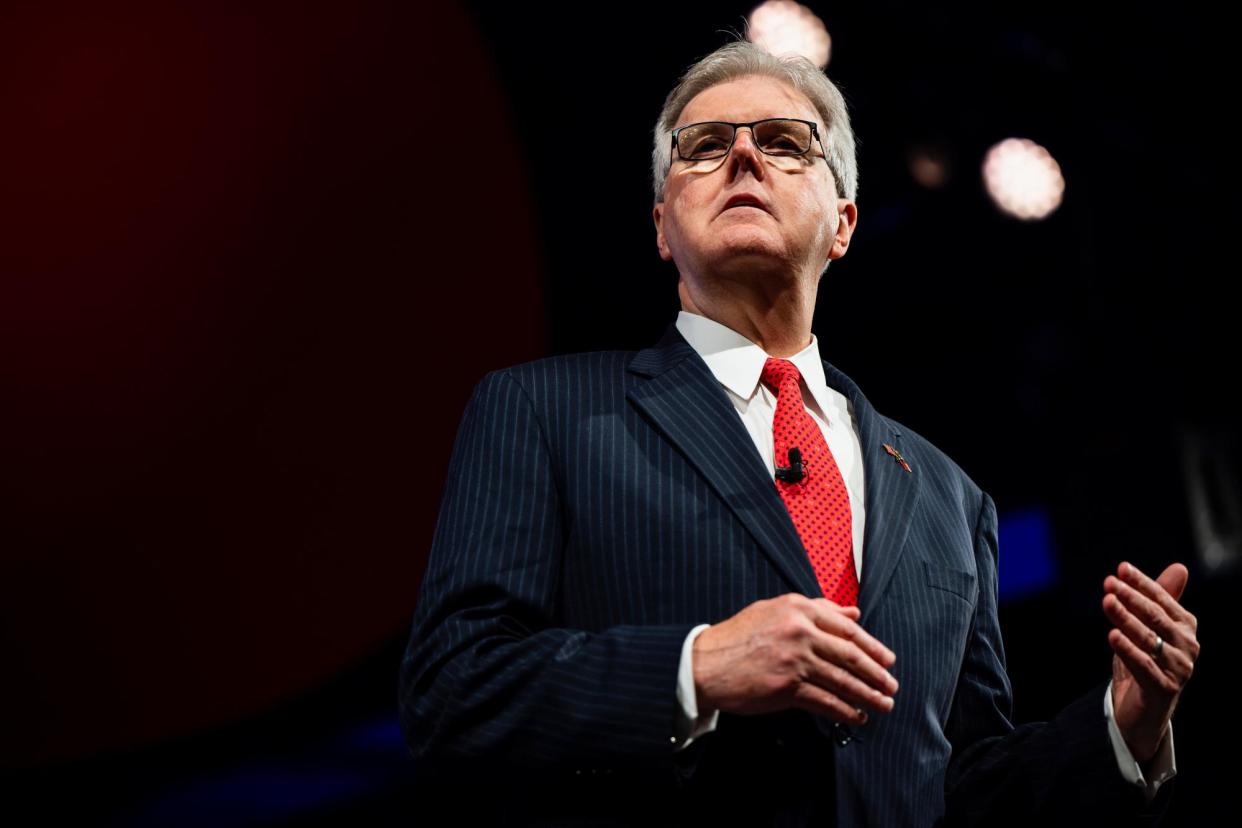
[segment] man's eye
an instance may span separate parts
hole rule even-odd
[[[788,152],[795,151],[799,148],[797,144],[793,139],[786,137],[778,137],[767,142],[765,149],[769,151],[777,151]]]

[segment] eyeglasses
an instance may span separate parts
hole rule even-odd
[[[756,147],[766,155],[787,159],[805,156],[810,151],[813,140],[819,141],[825,160],[826,155],[815,122],[789,118],[772,118],[749,123],[703,122],[684,126],[672,131],[672,147],[682,161],[695,162],[725,157],[729,152],[740,127],[750,128]]]

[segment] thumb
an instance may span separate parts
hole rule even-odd
[[[1188,579],[1188,570],[1182,563],[1174,563],[1166,568],[1157,579],[1157,583],[1163,588],[1176,600],[1180,600]]]

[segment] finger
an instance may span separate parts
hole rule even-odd
[[[867,713],[846,703],[831,693],[812,683],[803,682],[799,685],[792,702],[792,706],[841,722],[858,726],[865,724],[868,719]]]
[[[856,605],[840,605],[827,598],[820,597],[818,598],[811,598],[812,602],[830,610],[844,614],[856,621],[861,615],[861,609]]]
[[[1127,630],[1127,634],[1135,641],[1139,648],[1151,653],[1157,633],[1166,642],[1165,649],[1174,648],[1181,653],[1170,653],[1167,659],[1161,658],[1161,665],[1187,679],[1201,650],[1196,636],[1197,618],[1186,612],[1186,618],[1176,622],[1158,605],[1132,587],[1110,576],[1105,585],[1110,594],[1121,600],[1122,604],[1148,631]],[[1110,614],[1110,618],[1121,627],[1120,620],[1125,617]],[[1110,606],[1106,595],[1105,609],[1108,614]]]
[[[1127,562],[1119,564],[1118,570],[1121,580],[1161,606],[1170,617],[1184,621],[1188,613],[1177,600],[1185,583],[1185,579],[1180,579],[1180,587],[1174,582],[1174,578],[1170,576],[1170,581],[1177,589],[1177,596],[1172,595],[1162,584],[1152,579],[1140,570]],[[1174,564],[1184,572],[1186,567]],[[1167,569],[1165,575],[1170,574]]]
[[[1104,610],[1110,621],[1134,643],[1137,649],[1147,654],[1157,667],[1171,674],[1182,683],[1188,680],[1193,668],[1193,659],[1169,639],[1162,636],[1164,642],[1159,655],[1153,655],[1156,645],[1157,632],[1145,625],[1125,608],[1116,595],[1106,595],[1103,601]]]
[[[1189,575],[1187,567],[1180,563],[1172,563],[1154,580],[1176,601],[1181,601]]]
[[[1119,630],[1110,630],[1108,638],[1111,647],[1127,666],[1139,684],[1151,692],[1172,695],[1179,691],[1180,685],[1155,664],[1151,657],[1140,649],[1131,639]]]
[[[844,668],[863,681],[881,691],[890,694],[896,691],[898,684],[896,679],[886,667],[895,663],[895,655],[886,647],[878,642],[857,624],[850,622],[838,634],[828,630],[818,629],[812,641],[812,649],[819,658]]]
[[[1135,641],[1141,647],[1154,643],[1155,634],[1159,634],[1168,642],[1178,645],[1184,642],[1185,635],[1183,631],[1160,605],[1133,587],[1109,575],[1106,581],[1106,590],[1149,631]]]
[[[812,668],[809,679],[815,684],[855,707],[865,707],[881,713],[888,713],[893,708],[894,702],[891,696],[866,684],[849,671],[829,661],[819,660]]]
[[[1183,617],[1189,614],[1179,602],[1186,581],[1187,570],[1183,564],[1173,564],[1162,573],[1159,580],[1153,579],[1137,567],[1127,562],[1122,562],[1118,567],[1118,578],[1131,586],[1142,594],[1161,605],[1173,617]]]
[[[884,696],[891,696],[898,689],[898,683],[895,677],[854,641],[820,630],[812,639],[812,651],[821,664],[831,666],[850,676],[870,693],[877,692]]]
[[[832,609],[838,606],[827,599],[814,599],[811,603],[813,620],[819,628],[855,643],[874,660],[885,667],[891,667],[896,661],[896,654],[872,636],[857,624],[857,617],[845,618],[840,611]],[[857,611],[858,607],[850,607]]]

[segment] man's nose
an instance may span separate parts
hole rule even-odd
[[[733,143],[729,153],[731,162],[736,162],[739,166],[746,163],[756,176],[761,178],[764,174],[762,153],[755,143],[752,128],[748,127],[737,127]]]

